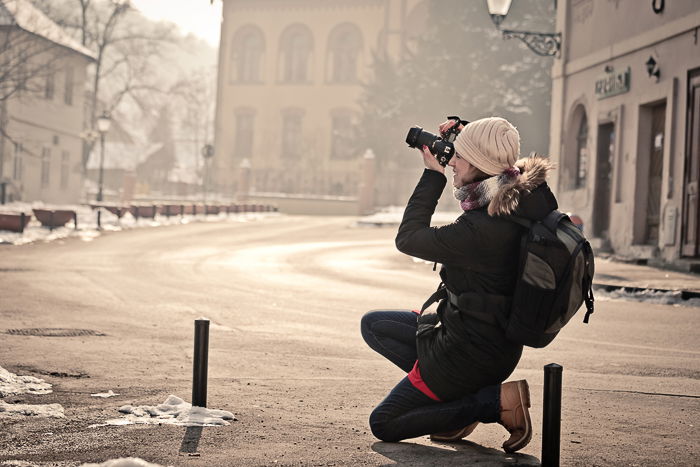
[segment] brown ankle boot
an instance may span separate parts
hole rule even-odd
[[[477,421],[463,428],[448,432],[432,434],[430,436],[431,441],[449,442],[458,441],[466,437],[474,431],[479,422]]]
[[[501,384],[500,406],[501,410],[499,423],[505,427],[511,435],[509,439],[503,443],[503,448],[506,452],[511,453],[520,450],[528,444],[532,435],[532,430],[531,421],[528,409],[530,406],[529,388],[526,380],[521,380]]]

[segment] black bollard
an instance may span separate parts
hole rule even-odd
[[[544,366],[543,434],[542,437],[542,467],[558,467],[560,459],[560,438],[561,416],[562,376],[563,366],[553,363]]]
[[[209,321],[208,319],[196,319],[195,324],[194,349],[193,372],[192,406],[206,407],[207,383],[208,361]]]
[[[97,229],[100,230],[101,230],[101,208],[98,207],[97,212]]]
[[[25,228],[26,218],[26,214],[23,212],[21,212],[20,215],[20,220],[19,233],[23,233]]]

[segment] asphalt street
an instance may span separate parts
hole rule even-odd
[[[500,425],[479,426],[467,441],[450,445],[432,443],[425,437],[394,444],[377,442],[369,431],[366,417],[403,374],[365,346],[359,333],[359,319],[369,309],[418,308],[440,282],[431,265],[400,254],[392,245],[396,227],[357,227],[352,218],[280,216],[247,223],[233,222],[203,223],[110,233],[91,241],[72,239],[53,243],[0,247],[0,366],[19,374],[38,376],[55,385],[53,394],[5,397],[8,403],[61,403],[65,409],[66,419],[26,417],[0,418],[0,461],[23,460],[39,466],[70,466],[131,455],[164,465],[538,465],[540,454],[543,366],[555,362],[564,366],[564,382],[561,456],[563,465],[698,465],[700,388],[699,308],[600,300],[588,326],[578,316],[547,349],[527,349],[512,379],[527,378],[532,390],[534,439],[519,455],[505,455],[499,447],[508,435]],[[202,317],[211,319],[208,407],[232,411],[238,419],[229,426],[190,430],[180,427],[143,425],[88,427],[119,415],[118,406],[162,403],[170,393],[191,400],[193,320]],[[30,328],[89,329],[100,335],[45,337],[8,334],[6,330]],[[112,389],[122,396],[99,400],[88,395]]]

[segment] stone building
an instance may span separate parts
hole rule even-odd
[[[75,203],[79,201],[83,180],[81,161],[82,142],[81,135],[84,119],[84,94],[87,66],[96,59],[93,53],[71,38],[65,31],[32,5],[28,0],[1,0],[0,5],[0,68],[3,78],[1,86],[0,117],[2,121],[0,136],[0,177],[8,200],[41,201],[48,203]]]
[[[215,156],[212,161],[213,182],[221,193],[231,195],[241,191],[239,173],[249,174],[250,186],[245,189],[255,193],[278,193],[356,197],[364,164],[372,160],[350,150],[347,140],[353,137],[353,122],[357,114],[356,101],[362,91],[361,82],[369,80],[373,53],[399,57],[406,49],[409,35],[417,33],[427,12],[425,3],[412,0],[224,0],[220,48],[215,137]]]
[[[553,66],[550,153],[559,166],[553,184],[563,208],[582,216],[588,236],[593,238],[594,246],[631,258],[674,263],[690,268],[697,267],[700,254],[698,185],[700,176],[700,2],[689,0],[642,2],[635,0],[570,0],[558,2],[557,29],[563,33],[561,56]]]

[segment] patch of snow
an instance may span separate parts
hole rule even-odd
[[[12,373],[0,366],[0,397],[3,397],[27,393],[32,394],[47,394],[52,392],[51,388],[51,384],[47,383],[42,379],[30,376],[19,376],[13,373]]]
[[[63,407],[59,404],[42,404],[38,405],[24,404],[9,404],[0,400],[0,417],[5,415],[12,416],[33,416],[42,417],[65,418]]]
[[[642,302],[655,304],[690,307],[700,307],[700,299],[694,298],[684,300],[681,295],[681,291],[666,291],[644,290],[639,291],[624,289],[625,288],[608,291],[603,289],[594,289],[594,295],[596,300],[604,301],[619,300]]]
[[[399,206],[390,206],[392,207],[383,208],[381,211],[371,215],[360,217],[357,222],[358,225],[370,226],[399,225],[402,219],[405,207]],[[432,225],[442,225],[454,222],[460,213],[456,211],[435,212],[430,221]]]
[[[140,228],[156,227],[170,225],[188,224],[194,222],[248,222],[281,215],[277,212],[233,213],[229,214],[223,213],[206,215],[202,214],[194,215],[174,215],[167,217],[163,214],[158,214],[155,220],[143,217],[136,219],[129,212],[121,218],[102,209],[101,220],[102,231],[97,228],[97,212],[87,205],[69,205],[51,206],[40,203],[28,203],[16,202],[0,206],[2,212],[15,213],[23,212],[32,216],[32,208],[74,210],[78,218],[78,226],[76,230],[72,220],[67,223],[65,227],[60,227],[50,230],[42,226],[36,218],[32,217],[23,233],[0,230],[0,244],[21,245],[40,241],[49,242],[66,238],[79,238],[83,241],[88,242],[100,236],[103,230],[112,232]]]
[[[128,458],[111,459],[100,464],[88,463],[90,464],[83,464],[79,467],[164,467],[159,464],[156,464],[148,462],[139,458],[133,458]]]
[[[114,393],[111,389],[107,392],[101,393],[94,393],[90,395],[93,397],[107,398],[121,395],[118,393]]]
[[[125,417],[107,420],[102,424],[91,425],[90,427],[111,426],[116,426],[134,424],[146,424],[190,426],[220,426],[229,425],[228,420],[236,420],[231,412],[200,407],[195,407],[176,396],[170,395],[163,404],[155,406],[137,406],[125,405],[119,408],[119,412],[125,413]]]

